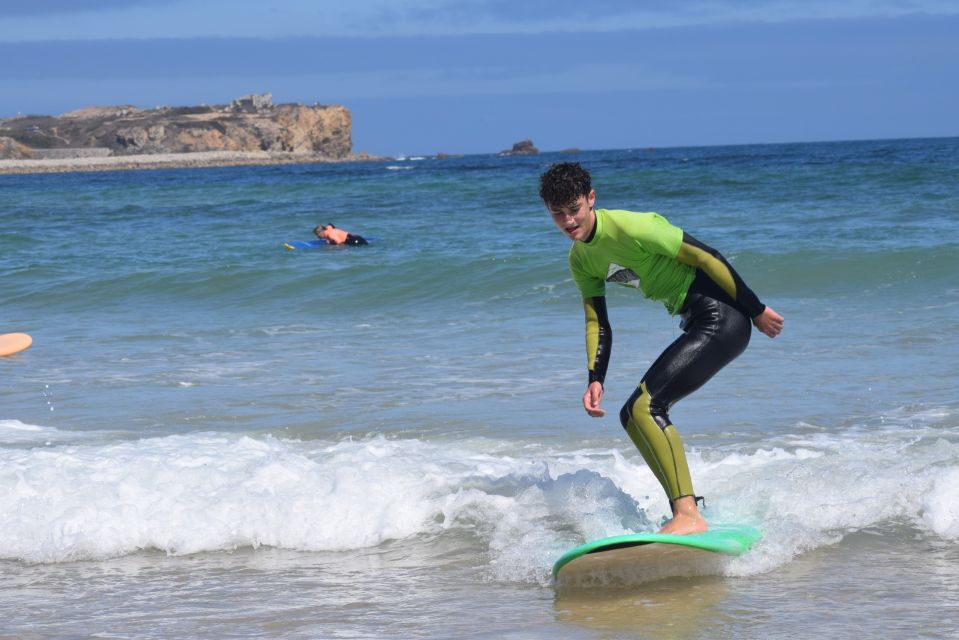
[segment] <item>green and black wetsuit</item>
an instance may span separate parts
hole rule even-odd
[[[674,226],[659,214],[597,209],[593,234],[586,242],[574,242],[569,253],[569,268],[584,300],[589,381],[604,382],[612,343],[612,333],[606,310],[605,285],[609,282],[635,287],[647,298],[662,301],[671,315],[680,314],[683,333],[654,362],[620,412],[621,423],[663,487],[671,503],[682,496],[695,496],[681,439],[668,416],[668,409],[677,401],[696,390],[745,349],[751,336],[751,318],[761,314],[765,308],[721,254]]]

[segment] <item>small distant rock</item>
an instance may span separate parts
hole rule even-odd
[[[530,156],[539,154],[539,150],[536,148],[531,140],[527,139],[514,143],[511,150],[502,151],[497,155],[502,156]]]
[[[566,148],[568,149],[564,149],[559,153],[568,154],[576,154],[580,153],[580,149],[578,148]]]

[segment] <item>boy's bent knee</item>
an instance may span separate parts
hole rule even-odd
[[[633,417],[633,412],[638,400],[642,397],[644,390],[642,384],[637,387],[629,398],[622,407],[619,415],[621,424],[624,429],[628,428],[630,421]]]
[[[650,421],[663,431],[671,424],[668,414],[668,408],[657,402],[649,394],[645,388],[645,384],[641,383],[622,407],[619,416],[621,424],[625,430],[628,426],[631,420],[635,423]]]

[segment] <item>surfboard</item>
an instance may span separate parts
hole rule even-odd
[[[24,350],[30,346],[33,341],[30,335],[23,333],[9,333],[0,335],[0,357],[12,355]]]
[[[318,240],[298,241],[290,241],[284,242],[284,248],[288,250],[305,249],[313,249],[325,247],[333,248],[336,247],[364,246],[362,245],[332,245],[323,240],[316,239]],[[365,237],[368,243],[372,244],[377,241],[377,238]]]
[[[313,249],[319,247],[331,246],[324,240],[312,240],[308,241],[291,241],[285,242],[283,246],[288,250],[303,249]]]
[[[588,542],[565,553],[553,565],[553,578],[558,578],[561,570],[582,572],[601,571],[605,568],[633,563],[669,563],[684,555],[708,553],[738,556],[748,551],[761,537],[760,529],[749,526],[716,526],[703,533],[684,535],[649,533],[639,533],[610,537]]]

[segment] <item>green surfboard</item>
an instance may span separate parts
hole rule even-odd
[[[659,556],[672,557],[682,550],[694,550],[736,556],[746,553],[761,537],[760,529],[749,526],[716,526],[703,533],[684,535],[649,533],[630,534],[605,538],[586,543],[563,554],[553,565],[553,578],[558,577],[560,570],[578,560],[579,565],[605,564],[621,562],[644,562]],[[638,548],[643,548],[641,553],[637,553]]]

